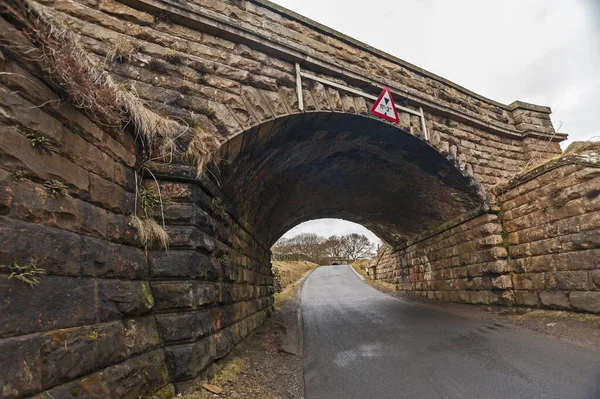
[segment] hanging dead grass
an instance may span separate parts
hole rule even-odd
[[[220,146],[220,142],[215,136],[199,127],[195,127],[192,131],[192,138],[188,146],[186,155],[191,162],[193,162],[197,169],[197,176],[201,175],[205,168],[213,159],[214,155]]]
[[[153,219],[148,217],[139,217],[133,214],[130,218],[130,225],[136,230],[138,238],[144,247],[149,248],[154,246],[164,250],[168,248],[169,239],[168,234],[164,228]]]
[[[22,30],[32,43],[32,48],[19,50],[28,59],[34,58],[47,72],[54,85],[65,92],[66,96],[72,104],[83,111],[94,121],[104,126],[108,125],[119,128],[131,124],[151,159],[170,163],[176,151],[185,152],[185,148],[178,148],[178,140],[188,134],[189,129],[187,125],[160,115],[147,107],[137,94],[134,87],[127,88],[125,84],[117,84],[108,73],[97,66],[77,43],[77,36],[65,29],[60,29],[53,23],[50,11],[44,6],[24,0],[17,0],[13,5],[0,7],[3,14],[7,13],[21,26]],[[135,48],[134,44],[123,41],[115,47],[114,57],[128,57]],[[39,57],[32,54],[33,50],[40,53]],[[205,166],[209,161],[195,163]]]

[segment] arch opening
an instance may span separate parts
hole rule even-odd
[[[300,223],[319,218],[338,218],[361,224],[391,246],[399,246],[418,234],[476,209],[483,203],[479,188],[451,162],[434,148],[419,138],[388,123],[361,115],[324,112],[313,112],[287,116],[265,122],[234,137],[223,145],[219,179],[223,193],[235,212],[265,246],[270,247],[287,231]]]

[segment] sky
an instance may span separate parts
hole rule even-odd
[[[481,95],[506,104],[518,100],[552,107],[552,120],[557,131],[569,134],[569,139],[563,147],[576,140],[600,139],[600,0],[410,0],[394,0],[371,2],[360,0],[273,0],[278,4],[422,68],[448,79]],[[365,232],[361,225],[332,219],[323,219],[304,223],[286,233],[286,237],[302,232],[313,232],[323,235]]]

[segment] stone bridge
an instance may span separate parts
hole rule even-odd
[[[2,0],[0,4],[0,348],[0,398],[40,397],[135,398],[158,391],[163,397],[189,390],[217,369],[223,357],[272,313],[271,244],[300,222],[323,217],[341,218],[363,224],[388,244],[378,253],[375,276],[395,282],[401,290],[433,298],[471,303],[547,307],[600,313],[600,186],[599,151],[594,145],[580,145],[573,154],[562,155],[559,145],[567,136],[553,130],[549,108],[516,101],[505,106],[264,0],[40,0],[33,2]],[[373,99],[387,85],[399,106],[400,124],[392,124],[368,115]],[[197,134],[218,140],[218,154],[203,174],[186,156],[213,153],[194,140]],[[168,157],[149,151],[151,137],[166,138],[166,126],[180,126]],[[135,229],[130,216],[135,213],[156,219],[151,231]],[[146,243],[164,229],[168,237],[168,251]],[[105,116],[120,112],[123,107],[129,116],[124,124],[107,123]]]

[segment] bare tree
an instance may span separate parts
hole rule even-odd
[[[327,238],[323,244],[325,255],[331,257],[339,257],[343,256],[343,237],[334,235]]]
[[[331,236],[327,239],[316,234],[312,233],[303,233],[290,238],[283,238],[277,241],[272,248],[273,252],[283,253],[284,254],[295,253],[304,254],[316,261],[325,257],[347,257],[352,261],[373,256],[374,252],[374,246],[365,235],[355,233],[343,236]]]
[[[273,247],[273,252],[286,253],[300,253],[308,256],[315,260],[320,259],[324,254],[324,245],[325,240],[324,238],[313,233],[303,233],[288,239],[282,238]]]
[[[342,237],[342,251],[343,255],[348,257],[352,261],[356,261],[357,259],[370,257],[373,256],[374,250],[374,246],[366,236],[361,234],[353,233],[352,234],[346,235]]]

